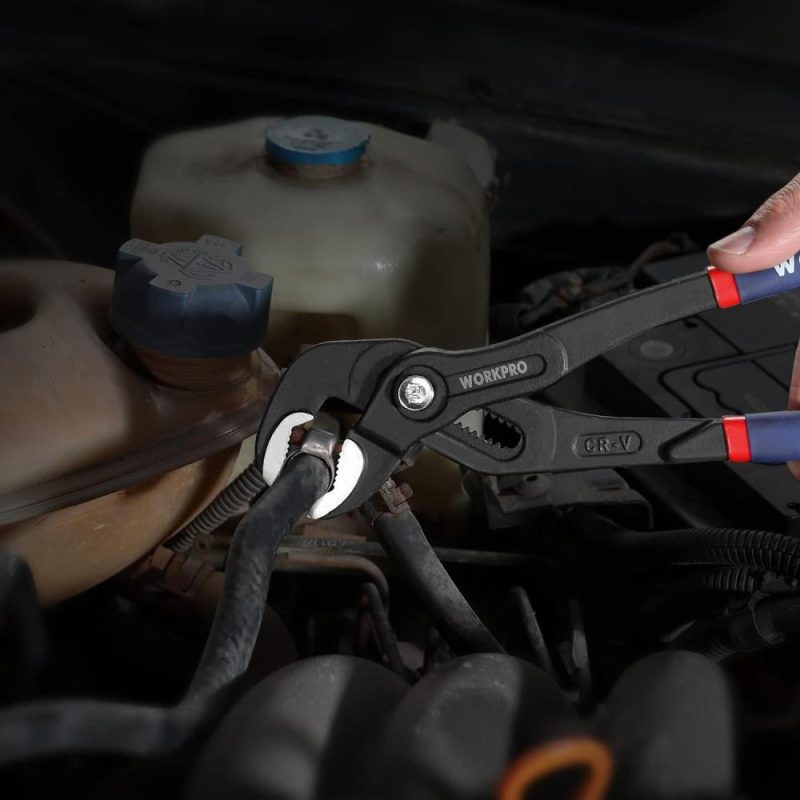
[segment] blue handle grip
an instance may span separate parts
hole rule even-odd
[[[786,260],[772,267],[754,272],[734,275],[734,279],[738,290],[741,303],[747,303],[794,289],[800,288],[800,252]]]
[[[800,411],[783,411],[745,415],[750,453],[750,461],[764,464],[781,463],[800,460]]]

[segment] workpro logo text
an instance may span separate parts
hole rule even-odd
[[[512,378],[520,377],[528,372],[528,364],[523,359],[498,366],[485,369],[459,376],[458,380],[463,390],[469,390],[498,382]]]

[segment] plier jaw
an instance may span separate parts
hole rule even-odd
[[[362,412],[370,400],[385,369],[403,355],[418,348],[415,343],[402,340],[360,340],[321,343],[300,354],[287,369],[270,401],[258,432],[256,443],[256,463],[260,464],[266,484],[272,485],[282,470],[289,454],[293,429],[311,423],[328,401],[340,401],[353,411]],[[362,498],[363,490],[356,491],[364,482],[372,484],[372,474],[367,475],[369,464],[381,470],[388,461],[384,451],[368,442],[361,442],[357,436],[348,436],[342,443],[337,459],[330,489],[311,509],[309,516],[314,519],[341,513],[357,507],[361,502],[348,502],[348,498]],[[365,500],[372,494],[368,491]]]

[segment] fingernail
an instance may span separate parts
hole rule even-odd
[[[713,243],[710,247],[716,250],[735,255],[742,255],[747,252],[754,240],[756,231],[753,226],[748,225],[733,233]]]

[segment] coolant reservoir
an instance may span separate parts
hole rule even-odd
[[[486,340],[489,266],[488,214],[485,189],[465,158],[439,144],[366,123],[352,123],[325,117],[263,118],[169,136],[155,143],[146,155],[133,202],[132,235],[152,241],[193,240],[204,234],[220,235],[243,243],[246,260],[275,279],[268,342],[270,355],[284,365],[302,345],[330,339],[388,337],[407,338],[425,345],[458,348],[481,346]]]
[[[224,487],[243,439],[255,432],[278,376],[277,368],[258,347],[268,315],[270,279],[253,271],[237,256],[235,243],[209,239],[158,246],[133,240],[122,247],[117,273],[95,266],[53,261],[7,262],[0,264],[0,372],[6,380],[0,398],[0,549],[20,553],[30,565],[41,601],[47,605],[76,594],[118,573],[193,518]]]
[[[151,241],[193,240],[208,233],[242,242],[246,261],[275,279],[266,349],[279,365],[286,365],[302,346],[326,340],[357,338],[406,338],[424,345],[458,349],[483,345],[487,338],[489,263],[488,199],[493,180],[493,155],[486,141],[472,132],[448,123],[435,123],[425,140],[379,126],[324,117],[257,119],[172,135],[155,143],[145,156],[132,207],[132,235]],[[454,506],[465,509],[458,468],[433,454],[425,454],[409,479],[415,491],[414,508],[449,515]]]

